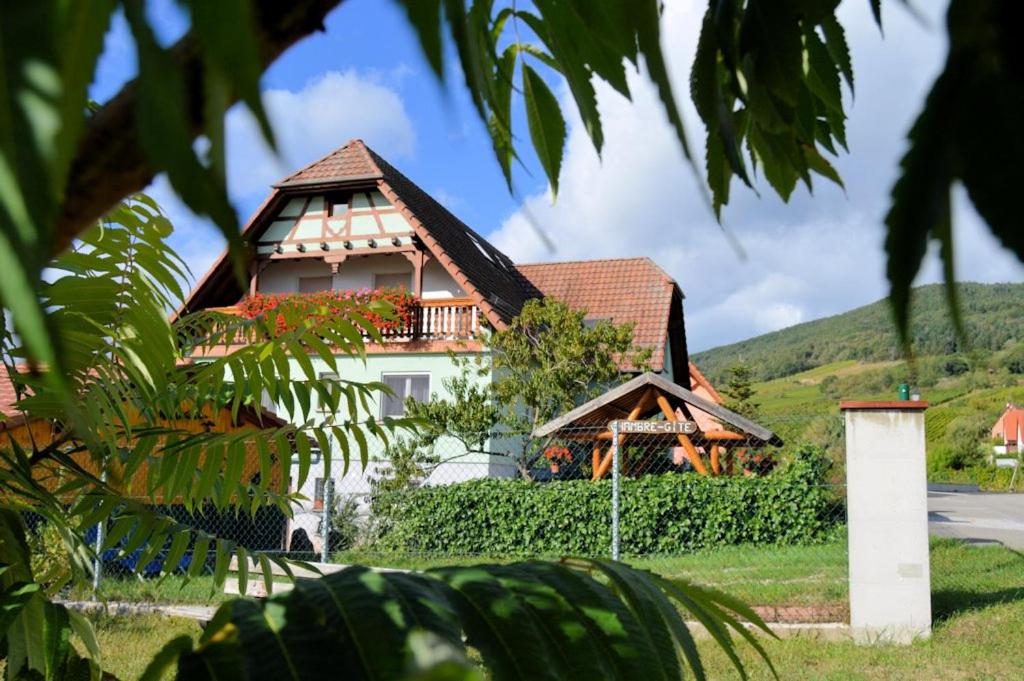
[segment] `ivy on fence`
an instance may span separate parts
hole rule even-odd
[[[814,452],[803,452],[784,468],[766,477],[707,477],[694,474],[667,473],[622,481],[621,502],[622,549],[625,554],[670,554],[738,544],[778,545],[816,543],[832,537],[845,516],[840,500],[825,480],[826,466]],[[559,481],[540,484],[514,479],[481,479],[455,484],[406,490],[388,506],[387,530],[378,538],[377,548],[400,552],[496,555],[605,555],[611,542],[611,492],[609,481]]]

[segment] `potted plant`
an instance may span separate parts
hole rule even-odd
[[[561,446],[550,446],[545,449],[544,454],[545,458],[549,461],[550,469],[553,474],[558,474],[560,470],[560,465],[563,461],[568,464],[572,464],[572,455],[568,448]]]

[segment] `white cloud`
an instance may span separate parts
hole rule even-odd
[[[239,198],[265,194],[273,182],[320,157],[354,137],[360,137],[386,157],[411,155],[415,139],[413,126],[400,95],[375,77],[366,77],[353,70],[328,72],[309,82],[300,91],[273,89],[263,92],[263,100],[276,135],[279,155],[273,154],[264,142],[254,119],[247,109],[236,107],[229,113],[227,123],[227,142],[229,189],[232,196]]]
[[[229,111],[226,122],[226,146],[229,194],[243,222],[269,192],[271,184],[355,137],[360,137],[386,157],[405,157],[412,154],[415,143],[413,126],[401,96],[376,74],[365,75],[350,69],[345,72],[328,72],[310,81],[299,90],[273,89],[264,91],[263,100],[275,132],[278,150],[276,156],[266,145],[254,119],[247,109],[237,105]],[[210,222],[193,214],[176,196],[165,176],[160,175],[147,190],[160,203],[175,227],[173,245],[188,263],[195,278],[201,277],[224,248],[224,241]],[[386,80],[401,78],[403,72],[394,72]]]
[[[631,104],[606,87],[598,87],[606,145],[599,161],[578,118],[572,120],[558,200],[553,206],[546,191],[528,197],[490,238],[517,261],[649,255],[678,281],[686,295],[687,329],[690,349],[698,350],[848,309],[885,296],[882,220],[907,130],[944,58],[943,30],[925,28],[898,5],[886,12],[886,38],[880,37],[866,5],[847,8],[842,11],[853,53],[857,90],[848,127],[851,153],[835,161],[846,183],[846,192],[819,178],[813,198],[800,188],[786,206],[766,186],[759,187],[761,198],[734,182],[731,203],[724,212],[728,230],[741,244],[747,258],[739,257],[710,215],[651,87],[639,74],[630,78],[635,100]],[[961,194],[957,196],[958,277],[964,280],[997,281],[1024,280],[1024,267],[996,243]],[[678,99],[686,100],[690,60],[693,56],[702,10],[694,0],[667,1],[662,33]],[[701,159],[703,129],[687,100],[685,116],[697,154]],[[918,281],[939,281],[942,273],[932,257]],[[540,229],[556,244],[551,254],[535,230]],[[563,103],[571,110],[567,92],[562,92]]]

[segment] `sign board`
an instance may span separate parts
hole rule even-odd
[[[619,420],[612,423],[617,425],[619,434],[637,433],[648,434],[694,434],[699,429],[694,421],[637,421]]]

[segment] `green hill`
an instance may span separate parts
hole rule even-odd
[[[841,314],[804,323],[736,343],[718,347],[693,355],[692,359],[712,381],[721,381],[728,367],[742,361],[751,368],[756,379],[763,381],[798,373],[840,361],[879,362],[900,360],[902,355],[895,333],[887,300],[883,299]],[[962,310],[972,350],[986,354],[1004,349],[1024,339],[1024,284],[988,284],[964,283],[958,285]],[[928,285],[914,289],[912,329],[915,352],[919,356],[943,356],[965,351],[958,343],[951,324],[942,285]]]
[[[937,285],[916,288],[913,325],[916,359],[912,366],[901,357],[885,301],[694,355],[693,360],[722,390],[728,367],[742,361],[759,380],[753,385],[758,421],[772,428],[791,446],[808,443],[823,447],[833,455],[840,476],[844,438],[838,406],[840,399],[895,399],[899,383],[911,384],[930,405],[925,415],[929,476],[932,481],[976,482],[990,489],[1005,489],[1010,477],[1009,469],[995,469],[986,463],[990,451],[989,429],[1008,402],[1024,403],[1024,284],[961,284],[960,293],[971,349],[959,348],[949,320],[943,289]]]

